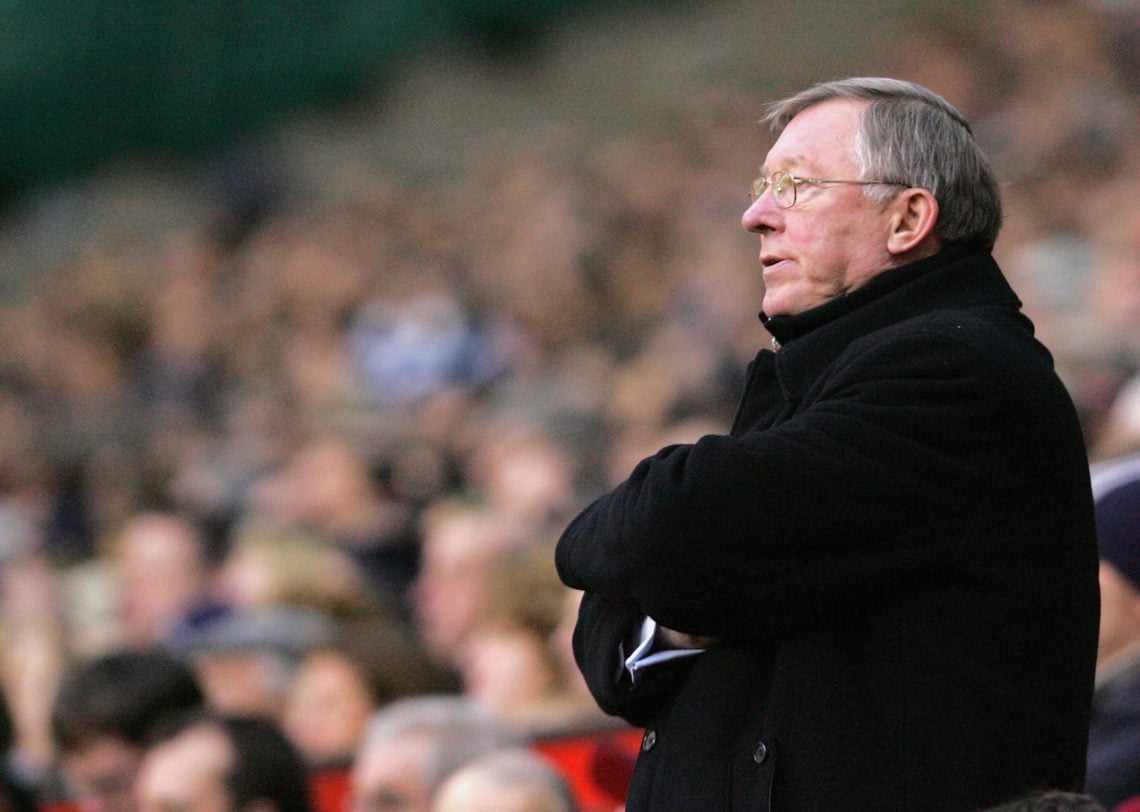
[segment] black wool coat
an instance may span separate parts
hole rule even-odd
[[[564,583],[585,591],[573,642],[578,663],[600,707],[647,729],[630,788],[628,810],[973,810],[1048,788],[1076,789],[1082,785],[1098,621],[1097,557],[1087,459],[1074,407],[1012,291],[989,254],[956,248],[882,275],[853,293],[797,316],[766,320],[781,349],[760,352],[749,368],[747,387],[731,433],[663,449],[576,517],[557,544],[556,561]],[[633,686],[620,666],[646,614],[668,628],[717,640],[698,656],[651,667]]]

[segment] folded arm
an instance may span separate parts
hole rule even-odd
[[[961,524],[960,505],[968,503],[982,471],[976,441],[993,405],[986,393],[998,391],[1002,383],[987,380],[974,348],[940,335],[915,334],[886,348],[855,356],[790,420],[775,427],[734,436],[710,435],[691,445],[672,446],[641,462],[625,482],[593,503],[572,522],[557,545],[558,568],[566,583],[649,615],[665,626],[688,634],[738,638],[773,636],[843,608],[918,572],[943,568],[955,551],[926,544],[929,526]]]

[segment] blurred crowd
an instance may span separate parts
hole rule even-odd
[[[756,316],[762,291],[754,238],[738,228],[748,186],[769,138],[757,123],[768,95],[719,86],[626,138],[585,148],[567,135],[505,152],[490,145],[441,177],[411,177],[359,157],[355,184],[298,181],[266,154],[231,155],[173,190],[157,169],[151,185],[132,172],[47,196],[8,215],[7,273],[0,294],[0,679],[11,720],[9,768],[29,784],[62,797],[50,717],[60,679],[78,662],[116,650],[161,648],[191,665],[213,710],[272,719],[311,766],[351,761],[375,712],[400,698],[438,693],[461,695],[530,737],[599,723],[567,654],[576,598],[557,583],[550,551],[559,531],[588,497],[621,480],[637,460],[664,445],[728,428],[746,363],[768,340]],[[1080,408],[1092,461],[1140,450],[1140,87],[1136,79],[1140,18],[1124,4],[994,2],[986,17],[921,18],[883,60],[882,71],[928,85],[959,105],[994,158],[1004,185],[1008,219],[996,252]]]

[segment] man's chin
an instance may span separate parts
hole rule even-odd
[[[773,297],[765,296],[762,305],[763,313],[770,318],[780,316],[786,316],[795,315],[799,310],[790,302],[777,296]]]
[[[796,296],[794,291],[776,291],[767,293],[763,298],[762,307],[763,312],[768,318],[779,317],[797,316],[824,303],[829,299],[809,294]]]

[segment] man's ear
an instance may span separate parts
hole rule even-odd
[[[920,248],[927,243],[936,244],[937,240],[934,231],[938,219],[939,209],[938,202],[932,193],[924,188],[907,188],[897,196],[890,206],[891,215],[888,235],[887,250],[894,256],[906,254]]]

